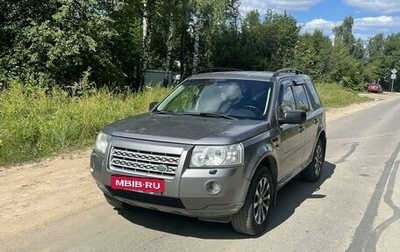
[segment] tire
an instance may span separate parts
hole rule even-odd
[[[113,198],[105,193],[104,192],[104,196],[108,204],[109,204],[115,208],[116,209],[125,210],[123,209],[128,209],[128,205],[125,203],[118,200],[114,198]]]
[[[317,144],[315,148],[311,162],[301,173],[301,178],[305,181],[312,182],[316,182],[320,179],[324,162],[325,150],[321,140],[319,139],[318,138]]]
[[[271,174],[267,167],[261,167],[255,174],[250,186],[243,206],[239,212],[233,215],[231,223],[233,227],[237,232],[254,236],[262,234],[266,230],[270,209],[273,204],[274,187]]]

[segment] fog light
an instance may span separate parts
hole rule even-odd
[[[205,184],[205,189],[207,193],[214,195],[220,193],[222,190],[222,186],[219,182],[215,181],[207,181]]]

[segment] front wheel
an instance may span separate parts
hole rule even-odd
[[[237,232],[242,233],[249,235],[258,235],[264,232],[266,228],[270,209],[273,203],[273,195],[274,189],[272,177],[270,172],[267,167],[261,167],[256,173],[249,188],[244,204],[240,211],[233,216],[231,223],[233,227]]]

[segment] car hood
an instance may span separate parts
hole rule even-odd
[[[113,136],[119,137],[152,141],[186,144],[231,144],[240,142],[251,137],[259,134],[267,130],[270,124],[265,121],[255,120],[235,120],[219,118],[212,118],[188,115],[158,114],[147,113],[122,120],[109,125],[103,129],[104,132]]]

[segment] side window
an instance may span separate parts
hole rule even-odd
[[[283,90],[282,91],[283,94],[282,95],[281,101],[279,105],[279,116],[281,117],[283,116],[285,112],[296,109],[294,96],[291,84],[286,86],[282,86]]]
[[[304,111],[309,112],[310,110],[310,106],[309,99],[306,92],[305,87],[305,85],[295,85],[294,87],[293,85],[293,90],[294,90],[297,102],[297,108]]]
[[[308,88],[311,94],[311,99],[313,104],[313,108],[316,109],[320,108],[322,105],[319,97],[315,88],[310,79],[305,79],[306,85],[307,83],[307,88]]]

